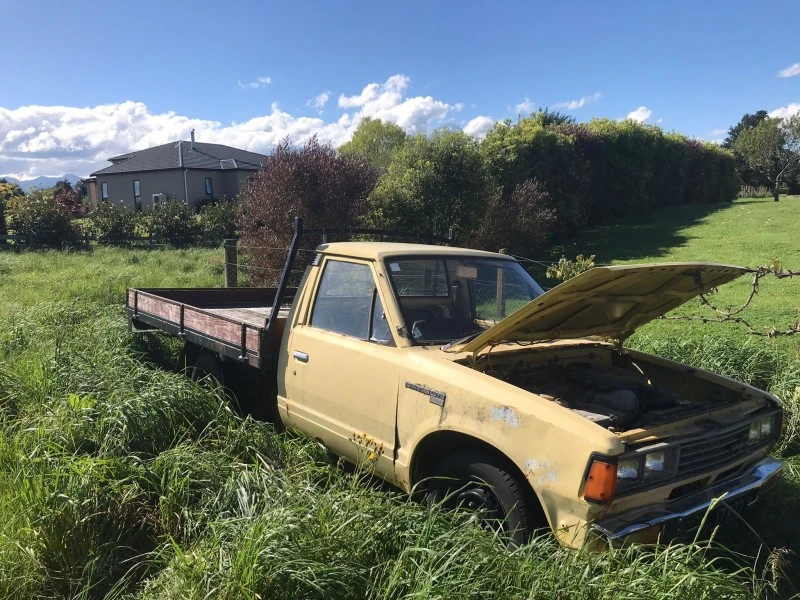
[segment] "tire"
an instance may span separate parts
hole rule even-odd
[[[222,364],[217,358],[205,352],[201,352],[197,356],[193,364],[190,375],[193,380],[199,382],[206,381],[213,386],[224,386],[224,378]]]
[[[521,482],[505,464],[487,452],[476,450],[456,453],[446,457],[435,467],[427,486],[427,502],[432,503],[443,503],[444,507],[478,512],[482,527],[488,531],[500,533],[510,547],[516,547],[525,543],[531,537],[533,530],[532,516],[534,512],[532,494],[527,488],[526,482]]]

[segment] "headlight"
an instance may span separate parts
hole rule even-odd
[[[644,464],[644,479],[656,479],[664,475],[667,470],[667,453],[663,450],[659,451],[651,452],[645,455]]]
[[[774,415],[757,420],[750,424],[748,435],[748,444],[753,445],[766,440],[772,437],[774,430],[775,419]]]
[[[677,448],[662,447],[649,450],[642,449],[634,455],[630,455],[619,458],[617,464],[617,488],[621,491],[671,477],[674,470]]]
[[[617,478],[618,482],[625,482],[638,480],[641,469],[640,466],[640,458],[636,457],[637,458],[631,458],[619,460],[617,464]]]

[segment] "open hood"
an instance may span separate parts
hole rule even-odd
[[[546,292],[468,342],[452,347],[453,351],[474,353],[489,345],[505,342],[520,342],[598,336],[608,338],[626,338],[637,328],[664,314],[691,299],[716,287],[729,282],[750,271],[743,267],[705,263],[663,263],[642,265],[596,267],[581,274]]]

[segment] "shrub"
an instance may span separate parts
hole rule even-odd
[[[138,214],[123,205],[118,206],[108,202],[103,202],[90,216],[91,227],[99,242],[105,244],[118,245],[125,244],[134,234],[138,218]]]
[[[0,179],[0,235],[3,235],[7,233],[6,219],[6,211],[8,203],[15,198],[23,198],[25,195],[21,188],[16,184],[9,183],[4,179]]]
[[[484,161],[479,152],[477,143],[463,132],[442,130],[427,138],[424,134],[416,135],[398,151],[387,172],[370,196],[371,224],[383,228],[402,229],[425,241],[445,235],[451,226],[460,232],[472,232],[480,222],[490,190],[490,184]]]
[[[70,213],[61,205],[56,203],[52,194],[48,194],[40,190],[35,190],[26,196],[13,198],[9,203],[8,208],[12,229],[18,234],[23,234],[29,237],[29,242],[38,245],[53,247],[61,247],[78,243],[80,231],[70,223]]]
[[[541,182],[534,179],[524,182],[516,187],[511,194],[505,194],[499,189],[489,200],[485,215],[473,239],[477,247],[492,251],[503,248],[513,253],[522,254],[529,254],[543,248],[554,238],[557,215],[550,197]]]
[[[57,189],[54,193],[54,201],[72,218],[77,218],[85,216],[85,208],[78,194],[70,188],[63,188],[61,189]]]
[[[566,281],[594,267],[595,254],[585,257],[581,254],[576,256],[574,261],[562,256],[557,263],[551,265],[547,268],[546,277],[552,279],[556,279],[562,281]]]
[[[293,148],[285,139],[267,159],[240,195],[239,220],[244,257],[252,283],[263,283],[273,280],[286,258],[286,248],[291,238],[293,216],[301,217],[307,226],[349,226],[359,222],[366,208],[366,198],[377,181],[377,171],[369,165],[364,157],[356,155],[341,156],[329,145],[321,144],[313,137],[300,149]],[[248,247],[259,249],[248,252]]]
[[[185,203],[175,200],[168,200],[154,206],[147,212],[142,220],[145,231],[153,238],[167,242],[177,246],[185,246],[196,242],[200,232],[200,227],[196,215]]]
[[[224,198],[217,201],[213,201],[203,205],[199,212],[199,219],[203,237],[206,242],[212,243],[216,243],[224,239],[233,237],[236,234],[237,202]]]

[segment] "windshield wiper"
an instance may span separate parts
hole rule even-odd
[[[458,345],[469,342],[481,334],[486,330],[481,329],[477,331],[464,337],[450,342],[442,347],[442,350],[447,351],[452,347]]]

